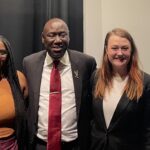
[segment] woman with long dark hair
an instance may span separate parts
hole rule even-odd
[[[25,98],[26,100],[28,94],[27,83],[25,77],[21,71],[16,70],[14,63],[13,58],[11,47],[9,42],[4,36],[0,35],[0,149],[3,150],[24,150],[25,148],[25,143],[26,133],[25,128],[26,130],[25,123],[25,105]]]

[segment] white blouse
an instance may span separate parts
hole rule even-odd
[[[119,76],[115,77],[114,77],[112,81],[112,87],[108,92],[108,89],[106,89],[103,102],[103,108],[104,116],[107,128],[108,128],[111,120],[116,108],[123,93],[125,85],[126,85],[128,79],[128,75],[125,79],[123,79]]]

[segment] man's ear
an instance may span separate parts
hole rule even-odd
[[[42,32],[41,36],[42,40],[42,44],[44,44],[44,33]]]

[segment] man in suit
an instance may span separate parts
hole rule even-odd
[[[68,49],[70,39],[69,34],[69,30],[67,24],[62,20],[58,18],[54,18],[47,21],[44,27],[42,34],[42,42],[46,49],[31,55],[24,58],[23,62],[24,72],[27,78],[29,86],[29,105],[27,114],[28,118],[27,117],[29,140],[29,149],[45,150],[48,142],[48,120],[49,102],[51,99],[49,101],[50,74],[52,70],[52,64],[53,60],[59,60],[60,62],[58,68],[60,73],[61,83],[61,96],[62,100],[61,105],[61,149],[64,150],[87,150],[89,147],[90,121],[91,113],[90,109],[91,105],[91,90],[89,82],[92,74],[96,67],[96,62],[94,58],[83,53]]]

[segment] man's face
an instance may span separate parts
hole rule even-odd
[[[55,21],[49,22],[45,25],[42,35],[42,42],[44,45],[50,56],[54,59],[58,59],[62,57],[66,51],[68,47],[70,38],[69,37],[69,33],[67,25],[62,21],[58,21],[59,20]]]

